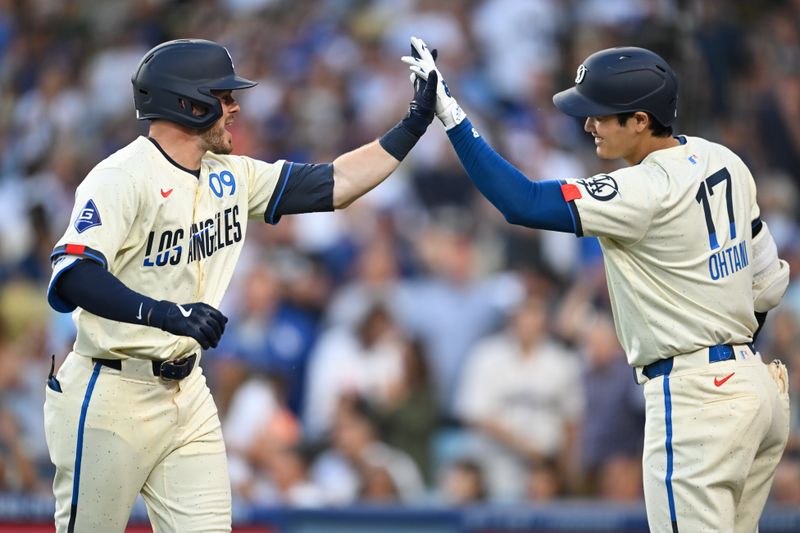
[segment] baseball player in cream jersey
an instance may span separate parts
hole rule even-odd
[[[152,120],[148,137],[140,137],[97,165],[77,189],[72,221],[52,254],[54,270],[47,297],[53,309],[72,313],[78,331],[74,348],[56,374],[51,370],[44,409],[48,448],[55,467],[56,525],[58,532],[123,532],[133,504],[141,493],[155,532],[228,532],[231,526],[231,500],[225,452],[217,411],[198,363],[202,349],[216,346],[228,320],[217,310],[237,262],[251,217],[274,223],[283,215],[343,208],[388,177],[433,120],[436,84],[417,83],[408,115],[380,139],[337,158],[332,164],[310,165],[281,161],[270,163],[231,154],[232,138],[227,128],[240,109],[231,91],[256,85],[236,75],[227,49],[207,40],[178,40],[161,44],[145,55],[132,78],[138,119]]]
[[[603,251],[609,291],[618,335],[639,383],[643,383],[647,409],[644,457],[644,490],[650,529],[655,533],[719,532],[754,533],[788,437],[789,425],[786,369],[778,360],[765,365],[752,345],[767,312],[778,304],[789,282],[788,264],[778,258],[775,243],[760,216],[753,177],[739,157],[725,147],[697,137],[673,136],[671,127],[677,115],[677,78],[665,60],[647,49],[628,47],[603,50],[588,57],[577,71],[574,87],[553,96],[556,107],[570,115],[586,118],[584,129],[594,137],[597,155],[603,159],[623,158],[630,166],[617,171],[588,178],[532,182],[485,144],[438,75],[437,113],[471,180],[511,223],[598,237]],[[424,79],[436,71],[434,57],[420,39],[411,38],[419,57],[403,57],[415,76]]]

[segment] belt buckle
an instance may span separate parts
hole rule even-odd
[[[184,378],[189,374],[185,370],[191,363],[191,356],[189,357],[185,357],[181,359],[163,361],[159,367],[159,377],[166,380],[177,381]]]

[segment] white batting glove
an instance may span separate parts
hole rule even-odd
[[[408,65],[412,72],[411,77],[412,84],[417,77],[426,80],[430,72],[434,71],[438,72],[436,115],[443,124],[446,130],[453,128],[463,121],[466,115],[457,102],[450,94],[449,89],[435,63],[436,51],[431,52],[423,40],[415,37],[411,37],[412,56],[404,56],[400,59]]]

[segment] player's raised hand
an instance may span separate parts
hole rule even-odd
[[[402,56],[401,61],[407,64],[412,72],[412,83],[416,79],[428,81],[431,74],[436,73],[436,114],[447,131],[460,123],[466,116],[455,99],[451,95],[449,89],[437,67],[435,62],[437,55],[436,50],[430,51],[423,40],[415,37],[411,37],[412,56]]]
[[[436,88],[437,84],[437,72],[433,71],[427,80],[419,78],[415,80],[414,87],[414,96],[409,106],[409,110],[407,115],[403,122],[410,131],[419,137],[423,135],[433,120],[435,113],[437,102]]]
[[[186,304],[176,304],[170,301],[162,300],[157,303],[148,314],[148,325],[156,327],[175,335],[193,337],[204,349],[217,346],[225,328],[228,319],[218,310],[211,306],[201,302]]]

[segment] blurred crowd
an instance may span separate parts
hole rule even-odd
[[[612,170],[622,163],[598,161],[580,122],[556,112],[550,96],[571,84],[577,64],[591,52],[614,45],[642,45],[663,54],[680,76],[678,132],[723,142],[747,161],[757,181],[761,211],[794,275],[783,305],[771,312],[757,346],[767,358],[780,357],[790,366],[794,429],[771,499],[800,506],[800,239],[797,204],[800,181],[800,5],[799,1],[637,0],[0,0],[0,491],[49,495],[52,474],[43,433],[44,384],[54,353],[57,365],[70,350],[75,335],[70,316],[53,313],[43,299],[50,274],[49,253],[69,222],[74,190],[93,165],[147,130],[134,117],[130,77],[142,54],[161,41],[182,37],[213,38],[229,48],[239,74],[260,82],[237,96],[243,109],[233,127],[235,152],[271,161],[325,162],[382,134],[404,114],[412,92],[401,56],[408,53],[408,36],[417,35],[439,50],[440,67],[460,103],[500,152],[532,178],[563,179]],[[594,240],[509,226],[477,193],[465,176],[439,124],[435,123],[393,177],[343,212],[284,217],[276,227],[253,220],[240,266],[221,308],[231,319],[221,345],[202,359],[222,419],[235,498],[256,504],[307,506],[383,503],[467,505],[482,502],[534,502],[569,497],[640,501],[644,402],[616,338],[598,245]]]

